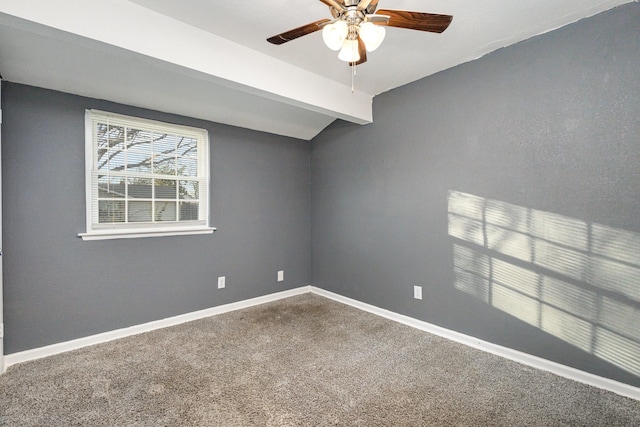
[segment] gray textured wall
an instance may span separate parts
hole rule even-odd
[[[5,348],[7,354],[305,285],[310,284],[309,146],[308,142],[201,121],[5,82],[2,89],[3,131],[2,157],[3,163]],[[93,108],[209,129],[211,145],[211,222],[218,230],[211,235],[164,237],[83,242],[76,234],[85,231],[84,110]],[[227,288],[217,290],[218,275],[227,275]],[[285,270],[285,282],[277,282],[277,270]]]
[[[374,98],[374,124],[360,127],[342,122],[335,123],[312,141],[312,282],[316,286],[492,342],[640,387],[640,237],[640,4],[633,3],[529,40]],[[413,285],[423,285],[423,301],[413,299]]]

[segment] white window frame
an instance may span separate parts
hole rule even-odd
[[[85,110],[85,173],[86,195],[86,232],[78,235],[84,240],[96,240],[201,234],[210,234],[216,229],[209,226],[209,139],[207,130],[134,117],[96,110]],[[98,192],[97,149],[96,136],[94,132],[96,123],[104,123],[176,135],[191,137],[197,140],[197,166],[200,198],[199,205],[198,220],[190,221],[135,222],[127,223],[99,223],[98,216]]]

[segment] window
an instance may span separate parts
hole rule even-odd
[[[215,229],[208,226],[208,192],[209,176],[208,135],[207,130],[192,128],[87,109],[85,120],[86,144],[86,168],[87,232],[79,235],[85,240],[211,233]]]

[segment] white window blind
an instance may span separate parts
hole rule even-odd
[[[206,130],[176,125],[88,109],[86,113],[87,221],[87,232],[80,235],[85,239],[140,237],[155,235],[192,234],[210,233],[214,230],[208,226],[209,211],[208,196],[209,175],[208,134]]]

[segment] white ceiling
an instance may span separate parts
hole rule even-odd
[[[389,27],[382,47],[368,55],[368,62],[356,68],[355,90],[352,94],[350,68],[337,59],[337,54],[324,46],[320,31],[278,46],[265,42],[268,37],[329,16],[328,7],[318,0],[236,0],[227,2],[207,0],[21,0],[0,0],[0,73],[5,80],[53,89],[304,139],[311,139],[338,117],[361,125],[372,121],[372,100],[375,95],[484,55],[490,52],[633,0],[540,0],[524,1],[500,0],[380,0],[379,8],[448,14],[455,16],[451,25],[442,35]]]

